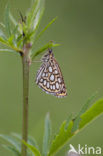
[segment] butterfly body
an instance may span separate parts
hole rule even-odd
[[[58,97],[63,97],[67,95],[67,94],[63,78],[60,68],[55,58],[54,57],[53,53],[50,49],[48,52],[48,53],[45,54],[42,59],[43,64],[41,66],[37,74],[36,78],[36,82],[40,88],[42,88],[46,93],[51,94]]]

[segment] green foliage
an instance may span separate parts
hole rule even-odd
[[[8,37],[12,36],[11,35],[11,30],[9,18],[9,8],[10,10],[9,5],[7,5],[5,9],[4,20],[5,25],[5,29],[7,33]]]
[[[33,61],[35,58],[35,57],[39,55],[49,48],[56,47],[56,46],[60,46],[60,44],[56,44],[51,41],[45,45],[41,48],[35,52],[36,51],[33,52],[31,57]]]
[[[94,104],[93,106],[84,113],[81,115],[81,121],[79,125],[79,129],[83,128],[93,120],[97,117],[101,115],[103,112],[103,99],[100,100],[95,103]]]
[[[86,109],[85,108],[85,104],[84,106],[84,110],[81,111],[85,112],[80,116],[81,120],[82,121],[78,122],[79,126],[78,124],[78,129],[76,131],[72,132],[72,127],[73,129],[74,124],[73,120],[70,121],[67,129],[65,130],[66,121],[63,122],[60,129],[58,133],[52,142],[49,153],[48,152],[48,156],[53,155],[68,141],[75,135],[83,128],[97,117],[103,113],[103,99],[102,99],[98,101],[91,106],[88,110]]]
[[[41,155],[38,149],[34,146],[29,144],[24,141],[23,142],[34,154],[34,156],[41,156]]]
[[[40,11],[41,13],[43,8],[41,6],[41,1],[37,0],[36,0],[34,1],[33,2],[31,8],[28,13],[27,16],[27,25],[30,30],[31,27],[34,31],[36,28],[36,27],[38,24],[40,20],[39,13],[40,15]],[[43,0],[43,4],[44,2],[44,0]],[[43,6],[44,8],[44,5]]]
[[[9,142],[13,147],[14,148],[20,153],[21,149],[21,145],[20,142],[19,142],[14,138],[12,136],[4,135],[0,135],[0,137]]]
[[[21,156],[21,147],[22,139],[21,135],[20,135],[16,133],[12,133],[10,136],[6,135],[0,135],[0,137],[9,143],[11,145],[3,145],[4,148],[8,150],[13,152],[13,154],[14,152],[16,156]],[[37,156],[40,156],[40,152],[39,152],[37,143],[36,143],[35,139],[30,136],[28,136],[28,143],[26,143],[23,141],[24,144],[30,149],[31,149],[32,152],[35,153],[33,152],[37,153]],[[31,156],[31,154],[28,150],[28,156]]]
[[[72,126],[73,126],[73,122],[69,122],[71,123],[69,124],[67,129],[65,129],[66,123],[66,122],[65,120],[62,124],[58,133],[55,137],[53,141],[52,139],[52,145],[51,143],[50,149],[48,155],[48,156],[53,155],[68,141],[73,135],[71,132]]]
[[[27,13],[26,18],[26,22],[24,17],[23,16],[21,22],[17,22],[10,12],[10,8],[9,5],[6,6],[4,16],[4,24],[0,23],[0,28],[2,25],[2,29],[0,29],[0,43],[4,45],[9,48],[1,49],[0,48],[0,52],[10,52],[19,54],[23,53],[23,48],[24,44],[28,43],[32,43],[34,46],[36,42],[47,29],[56,19],[55,17],[39,34],[38,32],[38,28],[40,24],[42,16],[44,12],[45,6],[45,0],[33,0],[32,3],[31,7]],[[79,132],[83,128],[97,117],[101,115],[103,112],[103,99],[100,100],[95,103],[89,108],[90,104],[94,97],[94,94],[83,106],[80,111],[74,119],[72,119],[72,115],[69,115],[68,119],[62,123],[60,129],[58,133],[54,138],[52,141],[50,137],[51,135],[51,129],[49,115],[47,114],[45,121],[45,126],[43,142],[43,148],[42,155],[45,156],[50,156],[55,154],[59,149],[63,147],[68,140],[69,142],[71,138]],[[34,155],[37,156],[41,156],[38,146],[36,142],[32,137],[28,137],[28,141],[27,144],[24,140],[23,141],[21,135],[14,133],[13,132],[10,136],[4,135],[0,135],[1,138],[9,142],[10,145],[3,145],[3,147],[15,153],[16,156],[20,156],[21,154],[21,144],[22,142],[28,147],[29,151],[28,150],[28,156]],[[32,51],[30,55],[32,61],[37,56],[41,54],[46,50],[53,47],[60,46],[51,40],[35,52],[32,47]],[[2,30],[5,29],[6,35]],[[13,24],[13,28],[11,30],[11,28],[12,23]],[[29,152],[30,150],[32,153]]]
[[[15,50],[7,49],[0,49],[0,52],[8,52],[17,54],[19,54],[14,51]]]
[[[80,111],[77,115],[73,120],[74,124],[73,125],[72,132],[74,132],[80,127],[78,127],[81,120],[81,116],[85,111],[86,113],[86,111],[90,105],[92,101],[95,97],[97,93],[97,91],[95,94],[91,96],[83,106]]]
[[[9,18],[11,22],[12,22],[14,26],[17,26],[19,24],[17,22],[11,13],[9,11]]]
[[[79,125],[75,126],[79,128],[74,130],[76,131],[72,131],[73,128],[75,124],[75,122],[76,121],[72,119],[72,115],[69,116],[67,120],[62,123],[59,131],[52,141],[50,141],[51,139],[50,140],[51,132],[50,134],[51,129],[50,118],[49,120],[49,116],[47,113],[45,120],[45,128],[43,142],[43,156],[48,156],[55,155],[55,153],[59,150],[65,145],[67,141],[71,141],[70,140],[73,136],[77,135],[78,132],[86,126],[92,121],[94,120],[102,114],[103,114],[103,99],[99,100],[95,103],[89,108],[87,107],[90,105],[90,101],[94,98],[94,94],[91,98],[89,98],[87,103],[85,104],[84,105],[81,110],[82,110],[82,113],[79,114],[81,114],[80,117],[81,120],[78,122],[76,124],[79,123],[77,124]],[[12,136],[2,135],[0,135],[0,137],[9,142],[12,146],[7,146],[9,145],[4,146],[3,144],[3,147],[14,152],[16,156],[20,156],[20,152],[21,146],[20,148],[21,142],[21,135],[14,133],[12,133]],[[36,142],[32,137],[28,137],[28,143],[27,143],[23,141],[23,142],[33,154],[35,156],[41,156],[38,146]],[[31,153],[28,152],[28,156],[31,156]]]
[[[0,37],[4,39],[6,38],[6,37],[2,30],[0,28]]]
[[[0,32],[0,43],[8,47],[1,52],[11,51],[7,48],[10,48],[12,52],[19,52],[20,54],[23,53],[23,48],[24,44],[28,43],[29,42],[35,45],[35,43],[47,29],[56,19],[55,17],[40,33],[36,33],[38,32],[38,28],[40,24],[42,17],[43,14],[45,9],[45,0],[32,0],[31,8],[30,8],[26,14],[26,18],[22,16],[21,12],[20,14],[21,18],[21,22],[19,21],[17,22],[10,11],[10,4],[6,6],[4,16],[4,24],[0,23],[1,27],[2,26],[4,30],[5,28],[6,35],[4,35],[4,33],[1,29]],[[31,58],[32,60],[32,56],[33,54],[33,59],[38,55],[48,48],[51,47],[59,46],[59,45],[52,43],[49,42],[43,47],[42,48],[37,50],[37,52],[35,52],[32,48],[31,55],[32,53]],[[0,52],[2,50],[1,48]],[[12,25],[12,29],[11,27]]]
[[[14,153],[16,156],[21,156],[21,155],[18,151],[17,149],[12,146],[6,145],[2,145],[5,149],[10,151]]]
[[[28,144],[29,144],[36,147],[38,149],[39,149],[38,145],[36,141],[33,137],[29,136],[28,137]],[[21,135],[16,133],[14,133],[10,134],[21,142],[22,138],[22,136]]]

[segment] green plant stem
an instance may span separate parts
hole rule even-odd
[[[26,44],[25,46],[24,44],[23,52],[24,52],[22,57],[23,73],[23,120],[22,135],[22,141],[23,139],[26,143],[27,142],[28,136],[28,104],[29,88],[29,56],[30,44]],[[27,148],[22,142],[22,147],[21,156],[27,156]]]

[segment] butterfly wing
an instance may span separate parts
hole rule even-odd
[[[36,81],[36,82],[40,88],[42,88],[45,92],[53,95],[59,97],[63,97],[67,95],[65,86],[62,74],[59,66],[56,60],[53,58],[54,59],[50,59],[49,61],[42,64],[37,74]]]
[[[56,76],[56,86],[58,82],[59,86],[59,91],[54,95],[58,97],[63,97],[67,96],[67,91],[65,85],[65,84],[61,70],[58,63],[57,62],[55,58],[54,57],[53,62],[55,69],[56,74],[57,73]],[[57,72],[56,72],[56,71],[57,71]]]
[[[40,80],[41,82],[42,76],[42,72],[43,74],[45,67],[46,69],[45,64],[42,64],[40,68],[37,73],[36,78],[36,84],[39,84]]]

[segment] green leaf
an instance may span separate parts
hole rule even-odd
[[[13,35],[17,35],[18,27],[18,25],[16,25],[13,30],[12,33]]]
[[[33,19],[35,19],[39,6],[40,2],[39,0],[36,0],[32,2],[32,4],[31,8],[28,13],[27,16],[27,23],[28,27],[30,27],[33,21]]]
[[[29,136],[28,137],[28,144],[29,144],[36,147],[38,149],[39,149],[38,145],[36,141],[33,137]]]
[[[79,125],[79,124],[81,120],[80,116],[85,112],[86,112],[86,111],[90,105],[93,99],[96,97],[97,93],[97,92],[91,96],[83,106],[78,114],[75,118],[76,119],[73,119],[74,124],[73,125],[72,132],[74,132],[78,129]]]
[[[15,46],[10,44],[9,42],[5,40],[1,37],[0,38],[0,42],[10,48],[16,51],[17,52],[21,52],[22,53],[23,52],[22,49],[20,49],[16,47]]]
[[[27,23],[28,27],[31,27],[32,25],[33,29],[35,29],[37,24],[38,24],[40,20],[40,16],[43,8],[44,8],[44,0],[36,0],[34,1],[33,2],[31,8],[28,13],[27,16]]]
[[[0,28],[0,37],[4,39],[5,41],[6,37],[2,30]]]
[[[13,49],[17,49],[12,45],[11,47],[11,43],[10,45],[9,41],[6,40],[1,37],[0,38],[0,42],[8,47],[12,48]]]
[[[97,117],[103,113],[103,99],[102,99],[98,101],[94,104],[94,105],[83,114],[81,116],[81,121],[79,126],[79,130],[80,129],[84,127],[93,120]]]
[[[14,34],[12,35],[8,38],[8,41],[11,46],[12,45],[13,45]]]
[[[52,23],[54,23],[57,18],[56,16],[53,20],[52,18],[52,22],[51,20],[48,25],[39,33],[34,42],[35,43],[41,36],[48,28],[49,27],[50,27]]]
[[[7,136],[7,135],[0,134],[0,137],[5,140],[9,142],[18,152],[21,152],[21,145],[16,139],[11,136]]]
[[[0,52],[7,52],[14,53],[18,55],[18,54],[20,54],[15,51],[10,49],[0,49]]]
[[[9,38],[11,35],[10,23],[9,18],[9,5],[7,5],[5,9],[4,19],[5,23],[5,28]]]
[[[73,124],[74,124],[72,120],[69,123],[67,130],[65,130],[66,123],[65,120],[62,124],[58,134],[56,136],[52,142],[48,156],[54,155],[61,147],[75,135],[79,132],[80,132],[80,130],[90,123],[92,121],[102,114],[103,114],[103,99],[99,100],[95,103],[85,112],[80,116],[81,120],[79,124],[79,128],[73,133],[72,132]]]
[[[18,24],[15,19],[11,13],[10,11],[9,13],[9,17],[11,21],[14,25],[15,26],[19,25]]]
[[[71,113],[68,117],[67,121],[66,119],[65,130],[67,130],[69,124],[72,119],[72,115]]]
[[[52,42],[50,42],[48,43],[38,50],[39,51],[33,52],[33,53],[31,57],[32,57],[32,60],[34,60],[36,56],[40,55],[42,53],[49,48],[56,47],[56,46],[60,46],[60,44],[56,44]]]
[[[34,6],[32,10],[30,11],[32,12],[29,18],[29,16],[28,15],[27,20],[27,22],[30,17],[30,19],[29,22],[26,23],[30,23],[29,24],[31,29],[29,30],[31,30],[29,36],[29,37],[33,36],[33,39],[36,34],[36,31],[38,28],[42,17],[44,12],[45,6],[45,0],[36,0],[34,4]],[[36,3],[36,7],[35,5]]]
[[[36,31],[39,25],[44,12],[45,6],[45,0],[40,0],[40,4],[39,9],[34,21],[33,27],[34,29],[34,33]]]
[[[1,37],[0,38],[0,42],[3,44],[8,46],[8,41],[7,41]]]
[[[29,136],[28,137],[28,144],[29,144],[36,147],[38,149],[39,149],[38,145],[36,141],[33,137]],[[20,140],[21,143],[22,140],[22,136],[21,135],[16,133],[12,133],[11,135]]]
[[[49,153],[48,152],[48,156],[53,155],[58,151],[56,150],[58,150],[71,138],[73,134],[72,135],[71,130],[73,123],[74,122],[69,122],[71,123],[67,126],[69,127],[65,129],[66,123],[66,122],[65,120],[62,124],[58,133],[55,137],[53,141],[52,142]]]
[[[16,150],[13,146],[3,145],[2,145],[5,149],[11,151],[17,156],[21,156],[21,154],[17,151],[19,150]]]
[[[23,140],[24,145],[28,147],[34,154],[34,156],[41,156],[41,155],[38,149],[35,147],[29,144],[24,141]]]
[[[1,25],[4,29],[5,27],[5,25],[1,22],[0,23],[0,27]]]
[[[45,121],[45,127],[44,132],[43,145],[43,156],[47,156],[47,155],[49,148],[50,139],[51,133],[51,125],[49,116],[49,112],[46,116]]]

